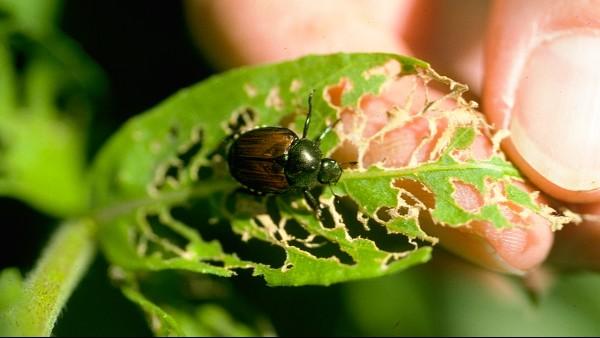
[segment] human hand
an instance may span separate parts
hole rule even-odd
[[[299,0],[277,1],[221,0],[217,1],[189,0],[187,9],[192,31],[208,56],[219,66],[224,68],[296,58],[305,54],[366,51],[391,52],[415,56],[431,63],[434,69],[469,85],[474,93],[481,97],[483,110],[492,125],[512,131],[503,146],[509,157],[536,187],[580,212],[600,215],[600,76],[600,2],[567,0],[526,2],[514,0],[483,1],[473,0],[451,1],[385,1]],[[571,267],[600,268],[600,229],[592,218],[582,224],[559,232],[556,241],[547,224],[533,221],[526,226],[498,232],[486,227],[468,227],[461,231],[439,227],[429,227],[449,250],[491,269],[508,272],[528,271],[546,260],[552,247],[554,261]]]

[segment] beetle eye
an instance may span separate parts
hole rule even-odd
[[[335,183],[341,178],[342,170],[338,162],[332,159],[326,158],[321,160],[321,164],[319,172],[318,177],[319,182],[323,184],[330,184]]]

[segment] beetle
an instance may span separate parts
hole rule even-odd
[[[235,179],[249,190],[258,194],[280,194],[292,191],[302,191],[307,202],[320,219],[322,207],[315,197],[311,194],[310,189],[319,184],[325,184],[329,185],[337,183],[342,174],[342,168],[336,160],[329,158],[324,158],[320,148],[320,143],[323,139],[335,126],[339,120],[328,126],[314,139],[306,138],[310,126],[312,111],[312,99],[314,91],[311,91],[308,97],[308,111],[301,138],[293,131],[288,128],[271,126],[257,128],[235,135],[228,151],[228,164],[230,173]]]

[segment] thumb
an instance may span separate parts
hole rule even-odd
[[[505,144],[505,149],[520,168],[540,189],[561,200],[575,202],[600,201],[600,94],[600,7],[598,2],[577,0],[541,1],[497,1],[492,8],[491,26],[487,37],[486,74],[484,89],[484,109],[497,128],[505,128],[511,130],[511,137]]]

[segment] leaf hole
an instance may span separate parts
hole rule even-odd
[[[228,123],[226,132],[230,135],[242,132],[243,130],[248,129],[255,125],[257,116],[256,112],[252,108],[248,107],[239,110],[233,113],[230,118]]]
[[[250,239],[249,241],[245,242],[243,247],[239,249],[236,253],[241,259],[251,261],[270,266],[271,268],[278,269],[282,267],[287,257],[285,250],[280,246],[256,239]]]
[[[433,227],[442,226],[435,224],[435,223],[430,212],[420,212],[418,218],[418,222],[422,230],[429,234],[434,234],[435,236],[435,230],[431,231]]]
[[[198,170],[197,175],[198,179],[202,181],[203,180],[207,180],[213,177],[215,172],[215,171],[212,167],[208,166],[201,166]]]
[[[405,202],[411,206],[418,206],[420,203],[428,208],[435,208],[435,198],[434,194],[429,191],[422,183],[415,180],[409,179],[399,179],[394,181],[394,186],[404,190],[409,194],[403,192],[401,196]]]
[[[254,193],[243,187],[239,187],[226,196],[225,205],[227,212],[238,216],[251,218],[255,216],[255,215],[267,213],[266,200],[266,196]]]
[[[348,265],[353,265],[357,263],[354,260],[349,254],[345,252],[340,248],[339,244],[332,242],[321,236],[317,236],[311,241],[312,243],[308,246],[307,243],[294,240],[290,243],[298,248],[311,254],[319,258],[330,258],[335,257],[342,263]]]
[[[409,242],[407,237],[401,234],[389,233],[384,225],[373,219],[368,219],[367,224],[363,224],[357,219],[358,211],[358,206],[349,196],[337,197],[339,200],[338,205],[339,211],[342,216],[348,232],[352,238],[359,238],[368,239],[372,241],[382,250],[390,252],[403,252],[415,248]],[[389,212],[390,208],[380,208],[377,212]],[[392,220],[388,213],[387,219]]]
[[[203,143],[203,130],[199,128],[196,128],[193,133],[190,144],[186,145],[183,150],[178,152],[178,159],[181,160],[182,165],[184,168],[189,166],[194,156],[199,153],[202,149]]]
[[[410,208],[406,206],[401,206],[397,208],[396,209],[397,214],[401,216],[405,216],[409,214]]]
[[[331,156],[334,159],[339,162],[341,166],[345,169],[353,167],[358,159],[359,155],[359,151],[357,146],[350,141],[346,140],[341,143],[341,145],[334,150]]]
[[[271,219],[272,219],[273,223],[277,224],[281,221],[281,217],[275,196],[266,196],[266,202],[265,207],[266,205],[266,210]],[[280,240],[282,239],[277,239]]]
[[[307,239],[310,234],[299,222],[294,219],[290,219],[285,223],[284,227],[285,231],[291,236],[298,239]]]
[[[167,178],[171,178],[175,180],[178,180],[179,172],[179,167],[171,163],[168,167],[165,173],[165,180],[162,181],[165,182],[166,182]],[[161,188],[163,186],[161,185],[162,186],[157,186],[157,188]]]
[[[391,218],[390,211],[393,209],[389,207],[380,207],[376,212],[377,217],[381,220],[381,221],[386,222],[390,221],[392,217]]]
[[[279,121],[279,124],[280,126],[289,127],[293,126],[297,116],[298,116],[298,113],[297,112],[293,112],[283,116]]]
[[[203,262],[207,263],[214,266],[223,268],[226,266],[224,261],[220,260],[210,259],[206,259],[208,260],[203,260]]]
[[[145,216],[147,223],[154,234],[160,238],[167,240],[174,245],[182,249],[185,248],[188,243],[188,240],[176,232],[170,227],[166,224],[161,221],[159,215],[155,214],[149,214]]]
[[[267,265],[273,268],[279,268],[284,264],[286,257],[285,250],[281,247],[259,240],[253,238],[247,241],[243,241],[240,235],[234,233],[229,223],[222,220],[217,221],[212,224],[208,221],[211,217],[210,210],[207,206],[211,202],[206,199],[193,199],[185,206],[179,206],[172,209],[171,212],[173,218],[190,226],[199,233],[203,240],[208,242],[213,241],[217,241],[226,253],[235,254],[242,259],[251,261]]]
[[[352,83],[349,79],[344,77],[340,79],[340,80],[337,84],[326,87],[325,92],[325,100],[333,107],[337,108],[341,107],[342,103],[342,98],[344,94],[352,89]]]
[[[329,229],[333,229],[334,228],[336,224],[331,211],[330,210],[328,206],[327,208],[323,208],[321,211],[321,217],[320,221],[322,226],[325,228]]]
[[[464,182],[456,180],[453,180],[452,183],[454,190],[452,196],[455,202],[463,209],[470,212],[477,212],[484,204],[483,198],[478,190],[474,185]]]

